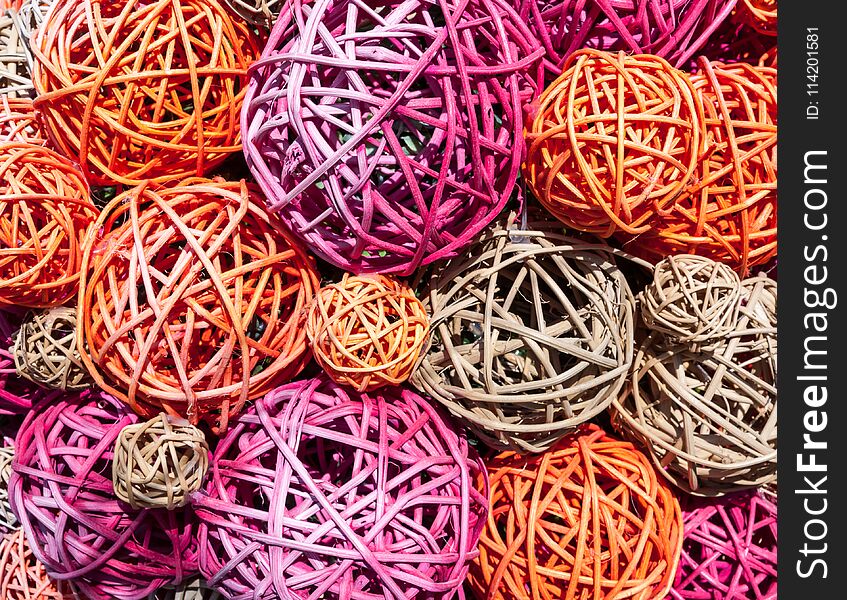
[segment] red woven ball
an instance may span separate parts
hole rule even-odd
[[[36,558],[43,563],[49,575],[58,581],[71,581],[88,600],[142,600],[151,592],[165,584],[177,583],[197,572],[191,512],[160,510],[131,510],[114,495],[111,478],[111,459],[116,437],[124,426],[139,421],[124,404],[104,394],[85,392],[41,404],[29,414],[18,434],[9,491],[12,508],[19,519]]]
[[[422,265],[458,254],[499,213],[513,193],[524,151],[521,129],[524,105],[534,93],[532,78],[543,50],[507,0],[317,0],[286,3],[260,60],[254,66],[242,117],[246,160],[266,194],[269,208],[319,256],[348,271],[379,271],[408,275]]]
[[[16,98],[5,96],[0,96],[0,143],[7,142],[23,142],[38,145],[44,144],[44,134],[41,128],[40,121],[35,112],[32,102],[29,98]]]

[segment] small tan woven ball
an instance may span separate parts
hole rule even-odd
[[[18,520],[12,510],[9,502],[8,487],[9,479],[11,475],[11,467],[14,456],[14,447],[10,446],[0,447],[0,535],[7,533],[17,526]]]
[[[281,0],[223,0],[227,5],[239,15],[243,18],[261,27],[268,28],[273,25],[280,12],[280,8],[283,3]]]
[[[21,34],[19,25],[20,17],[15,10],[0,11],[0,94],[7,96],[30,96],[33,89],[33,85],[31,79],[29,62],[24,40]]]
[[[112,472],[114,489],[117,496],[133,508],[164,508],[171,510],[184,506],[187,502],[189,494],[200,489],[209,466],[209,448],[202,431],[183,420],[162,413],[148,421],[126,426],[120,433],[116,441]]]
[[[194,578],[176,587],[167,587],[159,589],[148,596],[147,600],[223,600],[223,596],[219,593],[213,590],[200,578]]]

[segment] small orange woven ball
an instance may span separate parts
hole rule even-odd
[[[68,583],[51,579],[47,574],[45,568],[32,552],[22,529],[19,529],[6,535],[0,539],[0,597],[4,600],[74,600],[76,597]]]
[[[695,170],[701,142],[702,114],[689,78],[659,57],[648,55],[627,56],[623,52],[615,53],[586,49],[574,53],[565,64],[565,72],[543,92],[525,133],[529,150],[522,170],[531,190],[550,212],[569,227],[607,237],[618,231],[636,235],[648,230],[650,218],[670,204],[690,180]]]
[[[267,211],[256,186],[193,178],[161,191],[145,184],[121,194],[108,204],[97,223],[99,235],[91,237],[85,247],[78,310],[79,332],[76,346],[96,382],[111,394],[128,402],[135,411],[149,419],[163,410],[169,415],[186,417],[193,425],[205,419],[216,432],[226,429],[229,418],[240,411],[246,401],[260,397],[295,376],[307,362],[306,334],[303,327],[307,308],[319,284],[312,259],[285,235]]]
[[[593,424],[564,439],[548,453],[527,456],[506,451],[487,463],[491,503],[488,519],[479,544],[479,556],[471,565],[469,577],[470,588],[478,600],[652,600],[664,598],[674,579],[681,552],[683,527],[680,505],[667,483],[657,474],[646,457],[630,443],[614,439]]]
[[[82,243],[97,217],[97,208],[89,201],[89,188],[81,173],[72,163],[54,152],[41,146],[17,142],[0,143],[0,306],[20,306],[43,308],[61,305],[73,296],[77,289],[82,253]]]
[[[260,41],[250,27],[215,0],[58,0],[33,38],[32,47],[35,60],[32,78],[38,94],[34,106],[45,115],[46,126],[57,147],[83,165],[90,181],[99,185],[134,184],[144,180],[164,181],[205,174],[241,148],[240,131],[240,110],[247,84],[247,68],[260,53]]]
[[[341,282],[323,287],[313,301],[306,327],[316,361],[337,383],[354,387],[361,392],[373,390],[387,385],[396,386],[408,379],[427,338],[429,331],[429,319],[423,304],[416,298],[411,288],[395,279],[381,275],[350,276],[346,273]]]

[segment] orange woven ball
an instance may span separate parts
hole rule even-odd
[[[491,494],[490,512],[479,546],[479,556],[471,565],[469,577],[470,588],[479,600],[652,600],[664,598],[674,579],[681,552],[683,527],[680,505],[666,482],[654,471],[647,458],[629,443],[613,439],[593,424],[566,438],[546,454],[522,455],[506,451],[487,463]]]
[[[143,180],[165,181],[208,172],[241,148],[239,118],[247,81],[246,70],[260,52],[260,42],[249,26],[214,0],[58,0],[31,42],[35,61],[33,79],[38,95],[34,104],[45,116],[46,126],[57,147],[83,164],[90,181],[99,185],[138,183]]]
[[[16,98],[4,95],[0,97],[0,142],[21,142],[39,145],[44,144],[44,136],[31,100],[27,98]]]
[[[634,253],[655,261],[672,254],[696,254],[726,263],[745,277],[753,267],[768,263],[777,253],[777,69],[742,63],[728,64],[710,62],[702,56],[698,72],[691,78],[705,111],[706,138],[704,156],[698,165],[696,181],[665,211],[656,215],[651,232],[630,241],[626,247]]]
[[[778,14],[777,5],[779,0],[741,0],[738,4],[737,15],[739,20],[762,34],[773,36],[777,35]]]
[[[306,327],[316,362],[338,383],[351,386],[361,392],[373,390],[387,385],[396,386],[408,379],[427,338],[429,331],[429,321],[425,308],[408,286],[392,278],[381,275],[350,276],[346,273],[341,282],[322,288],[313,301]]]
[[[97,210],[89,199],[89,188],[82,175],[72,163],[45,147],[18,142],[0,143],[0,306],[23,306],[39,308],[57,306],[72,298],[77,289],[82,252],[82,243],[97,217]]]
[[[702,113],[689,78],[659,57],[648,55],[633,56],[586,49],[575,53],[566,61],[564,73],[544,91],[525,133],[529,150],[522,170],[530,188],[546,208],[569,227],[607,237],[618,231],[635,234],[649,230],[649,219],[671,203],[693,176],[701,143]]]
[[[313,261],[283,233],[267,211],[255,185],[195,179],[159,191],[145,184],[117,196],[104,210],[96,225],[101,235],[91,237],[84,249],[78,322],[81,326],[76,346],[99,386],[127,402],[137,413],[150,418],[162,411],[187,418],[193,425],[203,418],[216,432],[225,429],[230,417],[240,411],[246,401],[263,395],[298,374],[308,358],[303,320],[318,283]]]
[[[69,583],[51,579],[47,574],[44,566],[33,554],[22,529],[19,529],[0,538],[0,597],[4,600],[72,600],[76,598]]]

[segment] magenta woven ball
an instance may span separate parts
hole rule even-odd
[[[41,403],[28,415],[16,439],[16,454],[9,486],[10,502],[22,525],[34,554],[45,566],[49,575],[58,581],[71,580],[87,600],[142,600],[162,585],[178,583],[196,573],[196,555],[192,512],[160,510],[132,510],[114,495],[111,473],[112,453],[117,435],[124,426],[138,421],[138,416],[109,395],[87,392]]]
[[[254,63],[241,119],[247,163],[266,194],[269,208],[320,257],[351,272],[374,271],[407,275],[422,265],[458,254],[500,211],[513,193],[523,155],[523,107],[532,97],[543,50],[507,0],[316,0],[286,2],[260,60]]]
[[[393,387],[362,394],[342,387],[324,377],[292,383],[273,391],[238,418],[216,450],[207,488],[193,497],[199,519],[200,569],[211,585],[233,600],[412,598],[418,600],[451,598],[466,576],[469,560],[477,555],[477,544],[488,510],[487,486],[481,493],[472,486],[485,470],[465,438],[454,431],[427,402],[410,390]]]
[[[737,0],[516,0],[521,17],[528,22],[546,50],[544,64],[549,81],[561,75],[565,61],[572,54],[583,47],[603,50],[623,50],[631,54],[654,54],[666,59],[675,66],[683,65],[702,47],[735,7]]]
[[[33,403],[46,394],[35,385],[17,375],[11,350],[13,346],[13,336],[20,324],[23,315],[16,314],[0,310],[0,417],[4,416],[24,414],[32,407]]]
[[[777,506],[764,492],[757,492],[736,494],[716,499],[686,497],[682,503],[684,511],[684,535],[683,548],[674,586],[669,597],[676,600],[777,600]]]

